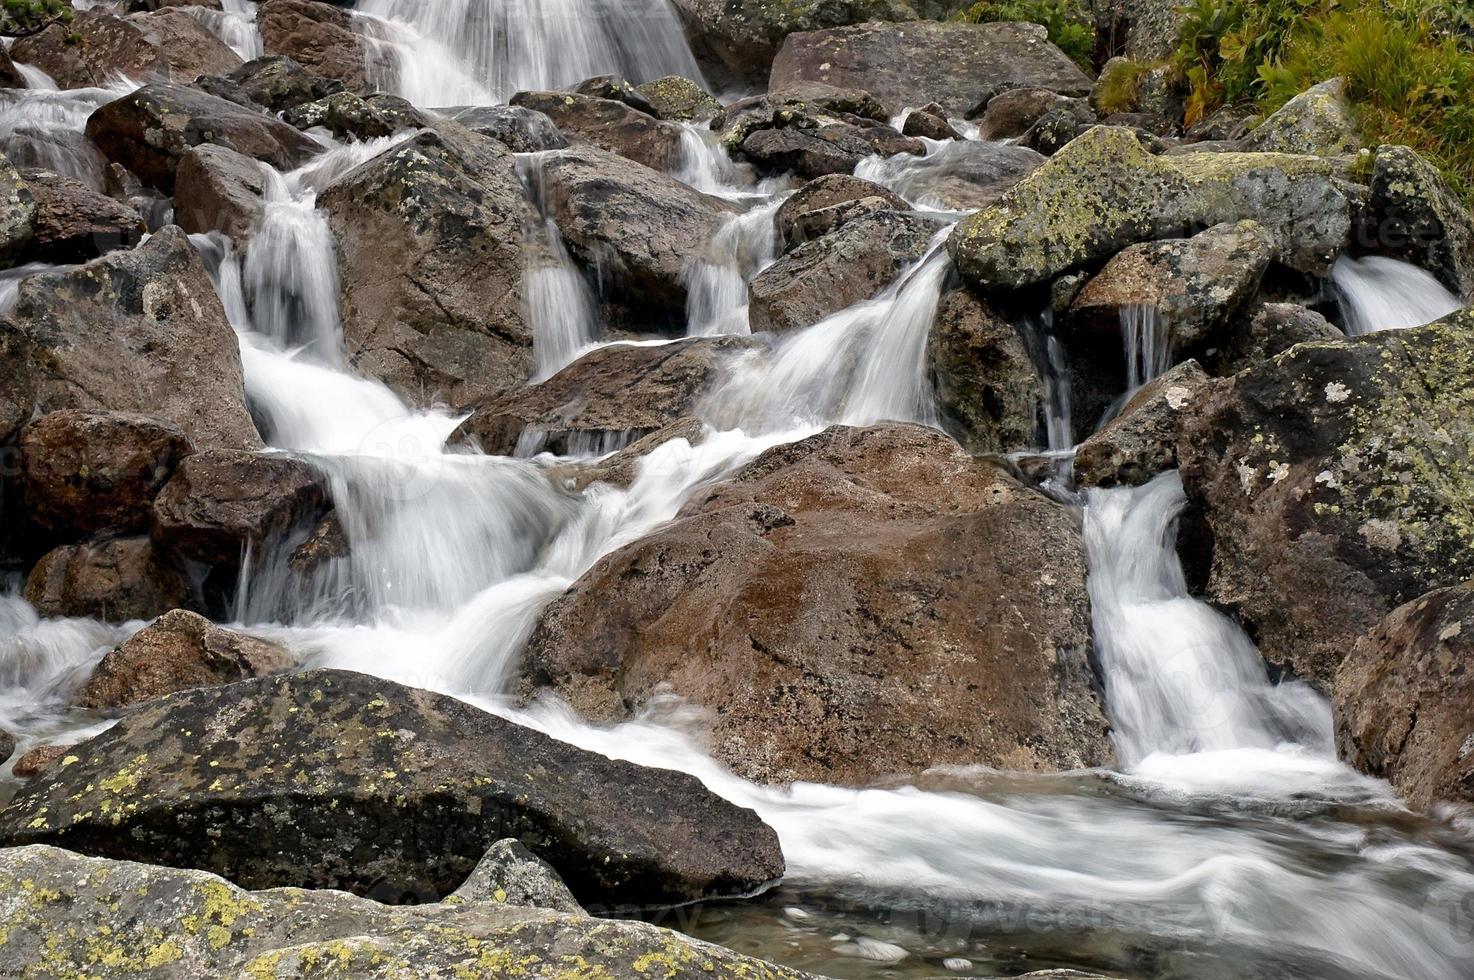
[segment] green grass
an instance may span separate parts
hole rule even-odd
[[[955,15],[955,19],[974,23],[1013,22],[1019,21],[1040,24],[1046,28],[1049,39],[1075,62],[1087,70],[1091,70],[1095,43],[1095,28],[1088,6],[1080,0],[981,0]]]
[[[1308,87],[1332,77],[1345,77],[1365,135],[1371,143],[1401,143],[1432,158],[1467,201],[1474,190],[1474,11],[1443,0],[1194,0],[1186,9],[1186,22],[1174,63],[1189,89],[1186,123],[1190,124],[1223,104],[1253,104],[1266,115]]]

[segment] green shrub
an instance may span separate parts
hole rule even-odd
[[[1092,67],[1095,39],[1094,22],[1086,5],[1079,0],[980,0],[956,15],[957,19],[973,23],[1014,22],[1020,21],[1039,24],[1045,27],[1050,40],[1075,62],[1088,70]]]
[[[1116,113],[1133,111],[1137,107],[1142,81],[1152,72],[1152,66],[1144,63],[1125,59],[1114,59],[1101,70],[1093,96],[1096,110],[1102,117]]]
[[[72,8],[66,0],[3,0],[0,10],[0,35],[12,36],[33,33],[53,22],[69,23],[72,18]]]

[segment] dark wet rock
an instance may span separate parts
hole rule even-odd
[[[1074,468],[1076,480],[1082,486],[1140,486],[1165,471],[1177,467],[1177,445],[1191,416],[1195,400],[1211,382],[1196,360],[1188,360],[1173,367],[1132,394],[1118,414],[1076,447]]]
[[[961,139],[961,135],[953,128],[943,108],[935,104],[914,111],[908,114],[902,128],[902,134],[906,136],[922,137],[939,141]]]
[[[63,539],[86,537],[102,531],[125,533],[147,531],[153,501],[181,461],[194,450],[180,427],[163,419],[133,413],[66,410],[49,413],[24,426],[19,439],[21,478],[28,520]]]
[[[964,287],[943,293],[928,340],[928,363],[944,428],[974,455],[1019,451],[1039,444],[1039,411],[1044,389],[1036,367],[1017,328],[991,308],[985,300]]]
[[[8,762],[15,752],[17,745],[17,741],[15,736],[6,731],[0,730],[0,763]]]
[[[21,89],[28,87],[24,78],[12,59],[8,50],[0,50],[0,87]]]
[[[697,82],[680,76],[666,76],[637,86],[637,90],[650,106],[649,112],[657,118],[671,121],[690,122],[703,122],[713,119],[723,110],[721,104]]]
[[[477,106],[459,109],[453,117],[456,122],[477,133],[497,140],[514,152],[533,152],[567,148],[568,140],[546,114],[517,106]]]
[[[287,56],[314,74],[341,82],[349,91],[366,94],[375,88],[369,80],[370,68],[364,41],[353,31],[350,14],[342,8],[313,0],[267,0],[258,7],[257,23],[262,36],[266,54]]]
[[[18,778],[27,779],[34,778],[64,758],[68,751],[68,747],[55,745],[43,745],[29,750],[16,760],[11,773]]]
[[[1413,150],[1399,146],[1383,146],[1376,149],[1369,199],[1358,224],[1357,245],[1371,252],[1412,262],[1429,270],[1458,296],[1474,297],[1474,219],[1436,167]]]
[[[1168,157],[1151,155],[1130,130],[1097,126],[1080,136],[1003,196],[999,202],[963,220],[954,231],[950,247],[964,278],[984,288],[1016,288],[1045,282],[1089,262],[1100,261],[1137,242],[1176,237],[1201,227],[1248,219],[1257,221],[1272,235],[1278,260],[1302,272],[1323,272],[1350,240],[1350,202],[1331,164],[1314,157],[1283,154],[1199,153]]]
[[[766,452],[730,479],[691,500],[674,523],[603,558],[546,611],[529,647],[524,669],[528,692],[549,684],[589,719],[624,719],[666,690],[710,711],[711,747],[719,759],[752,780],[857,784],[948,763],[993,765],[1011,769],[1069,768],[1106,762],[1111,754],[1085,659],[1090,637],[1084,561],[1077,523],[1068,511],[965,452],[936,429],[895,424],[866,429],[837,428]]]
[[[263,217],[267,175],[259,162],[223,146],[204,144],[187,149],[181,157],[175,174],[174,217],[181,228],[192,234],[220,231],[232,239],[237,249],[244,249]]]
[[[575,94],[603,99],[619,101],[644,114],[654,116],[653,106],[634,84],[622,77],[613,75],[602,75],[582,81],[571,87],[570,91]]]
[[[546,210],[561,231],[571,252],[603,277],[606,288],[627,303],[656,317],[667,316],[684,321],[687,289],[683,274],[690,258],[701,255],[715,232],[734,210],[731,204],[698,192],[671,177],[604,150],[580,146],[551,156],[544,161],[538,178]]]
[[[182,570],[147,537],[125,537],[58,547],[44,556],[26,578],[24,597],[44,617],[92,617],[115,623],[154,618],[170,610],[192,605],[190,587]]]
[[[985,24],[920,22],[912,24],[871,23],[789,35],[773,64],[770,87],[777,91],[792,83],[806,81],[861,89],[894,106],[917,106],[939,102],[951,116],[967,116],[982,108],[994,95],[1011,88],[1042,88],[1070,96],[1088,95],[1093,82],[1077,65],[1048,41],[1044,27],[1026,23],[997,23]]]
[[[1433,325],[1340,342],[1302,344],[1214,385],[1202,400],[1177,449],[1190,503],[1202,514],[1214,542],[1208,596],[1236,614],[1252,630],[1266,659],[1328,688],[1338,665],[1356,640],[1395,608],[1433,589],[1464,581],[1474,574],[1474,434],[1467,421],[1474,406],[1474,332],[1468,310]]]
[[[17,39],[9,51],[14,60],[44,70],[63,89],[102,86],[119,74],[137,81],[168,77],[168,65],[163,53],[139,28],[102,7],[76,12],[70,24],[55,23],[35,35]]]
[[[186,610],[173,610],[106,654],[93,670],[76,702],[81,707],[98,710],[123,708],[185,690],[220,685],[281,672],[295,665],[295,658],[280,644],[213,625],[207,618]]]
[[[910,200],[949,210],[966,211],[989,206],[997,202],[1003,194],[1042,165],[1046,157],[1026,147],[998,142],[958,141],[944,146],[907,168],[903,176],[893,182],[895,189]]]
[[[1085,285],[1072,304],[1060,333],[1072,336],[1069,346],[1101,357],[1121,347],[1121,311],[1131,309],[1160,321],[1168,364],[1178,355],[1197,355],[1226,343],[1228,329],[1245,305],[1256,294],[1274,256],[1274,242],[1257,222],[1246,221],[1231,225],[1219,225],[1191,237],[1138,244],[1120,251]]]
[[[1474,678],[1467,667],[1474,656],[1474,582],[1432,591],[1393,610],[1366,635],[1359,639],[1336,675],[1334,702],[1339,756],[1362,771],[1390,781],[1413,807],[1427,808],[1438,802],[1474,803]]]
[[[749,135],[764,129],[796,128],[813,130],[824,126],[845,127],[858,130],[877,124],[887,125],[893,111],[865,92],[813,83],[804,83],[790,90],[748,97],[726,106],[710,124],[724,146],[735,151]],[[891,129],[892,137],[900,138],[900,134]]]
[[[877,127],[871,130],[838,123],[811,127],[796,125],[757,129],[744,138],[739,147],[741,155],[765,174],[792,173],[802,178],[851,173],[862,160],[886,149],[919,155],[925,151],[920,141],[906,139],[893,131]]]
[[[1337,78],[1320,83],[1292,99],[1251,130],[1243,139],[1245,150],[1305,154],[1327,157],[1352,153],[1365,147],[1343,79]]]
[[[502,144],[447,122],[421,132],[335,181],[320,197],[335,237],[342,287],[343,334],[348,355],[360,372],[384,381],[415,403],[424,404],[437,398],[461,405],[517,387],[532,373],[532,340],[524,309],[523,279],[528,243],[537,219],[519,180],[513,156]]]
[[[672,0],[686,27],[690,43],[706,74],[724,86],[745,87],[767,85],[775,56],[787,35],[869,21],[914,21],[918,14],[907,0]]]
[[[194,82],[202,75],[221,75],[233,71],[242,64],[242,59],[198,18],[183,9],[173,8],[128,16],[127,22],[142,32],[145,39],[159,49],[171,80],[186,84]]]
[[[11,265],[31,241],[37,209],[36,201],[25,178],[4,156],[0,154],[0,263]]]
[[[32,237],[24,252],[28,260],[59,264],[84,262],[120,248],[131,248],[139,243],[146,229],[136,210],[94,190],[78,179],[43,170],[31,169],[21,173],[36,205],[32,226]]]
[[[192,88],[157,82],[99,108],[87,121],[86,134],[110,160],[122,164],[147,183],[167,193],[174,189],[175,171],[182,156],[190,147],[206,143],[221,145],[284,170],[292,168],[320,150],[320,145],[293,127],[265,113],[252,110]]]
[[[839,213],[830,209],[863,201],[877,201],[889,210],[902,211],[909,210],[909,206],[904,200],[881,185],[845,174],[831,174],[810,181],[788,198],[777,210],[775,218],[780,235],[790,247],[835,230]]]
[[[926,254],[939,227],[934,221],[913,212],[879,211],[845,222],[829,234],[804,242],[756,276],[749,285],[749,317],[753,332],[788,330],[808,326],[875,295],[894,282],[900,272]]]
[[[1022,136],[1017,139],[1016,145],[1032,150],[1045,156],[1053,156],[1095,124],[1093,117],[1073,106],[1062,106],[1048,111],[1036,120]]]
[[[1300,343],[1320,343],[1345,339],[1345,334],[1319,313],[1301,305],[1289,303],[1264,303],[1246,313],[1225,349],[1214,359],[1220,367],[1216,374],[1233,373],[1252,363],[1270,359]]]
[[[784,873],[777,837],[754,813],[721,800],[688,775],[620,762],[568,745],[450,698],[348,671],[313,671],[182,693],[142,705],[108,731],[71,749],[77,760],[21,793],[0,818],[0,835],[12,844],[50,842],[84,853],[214,871],[245,887],[335,888],[393,903],[434,900],[456,891],[494,842],[514,837],[555,868],[586,908],[651,907],[759,890]]]
[[[466,976],[528,980],[565,980],[577,976],[630,980],[812,980],[810,975],[779,967],[642,922],[594,918],[564,911],[518,906],[490,898],[456,898],[406,909],[329,890],[246,891],[205,872],[91,858],[43,845],[0,851],[0,916],[10,939],[0,950],[0,973],[54,978],[80,975],[110,980],[142,976],[215,977],[303,977],[333,974],[364,980]]]
[[[330,507],[323,477],[310,465],[287,455],[229,450],[208,450],[186,457],[153,502],[153,537],[184,557],[209,564],[233,565],[239,563],[248,548],[258,555],[288,537],[294,530],[312,528]]]
[[[1015,138],[1023,135],[1043,116],[1054,110],[1065,110],[1075,114],[1081,123],[1088,123],[1093,117],[1088,104],[1079,99],[1067,97],[1044,88],[1017,88],[1004,91],[990,99],[979,123],[979,140],[999,140]]]
[[[554,869],[515,839],[504,839],[492,845],[467,879],[452,895],[452,900],[469,903],[492,902],[513,906],[545,909],[576,914],[583,913],[582,908]]]
[[[389,136],[404,129],[416,129],[430,124],[431,120],[405,100],[392,95],[374,94],[365,98],[346,91],[333,94],[322,99],[296,106],[283,113],[284,120],[302,130],[321,126],[340,139],[362,141]]]
[[[593,350],[541,383],[517,389],[479,408],[463,428],[489,453],[511,454],[525,438],[525,447],[568,455],[581,446],[598,445],[614,437],[633,441],[691,412],[698,398],[717,376],[724,356],[751,346],[747,338],[691,338],[657,346],[606,346]]]
[[[670,171],[681,162],[682,129],[675,124],[662,121],[621,101],[567,92],[521,92],[512,97],[510,104],[546,114],[564,134],[660,171]]]
[[[68,409],[93,409],[145,413],[174,423],[199,447],[255,447],[261,444],[247,409],[238,343],[198,255],[180,230],[171,226],[130,252],[115,252],[73,270],[36,274],[22,281],[14,308],[0,320],[0,432],[11,432],[35,413]]]
[[[252,102],[273,112],[282,112],[302,104],[319,100],[343,90],[342,82],[312,73],[292,58],[282,55],[272,55],[252,60],[242,65],[227,76],[227,80]]]

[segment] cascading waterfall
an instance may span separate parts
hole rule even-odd
[[[683,274],[687,289],[687,327],[689,336],[710,336],[726,334],[746,335],[751,333],[748,315],[748,286],[753,277],[779,258],[781,245],[774,215],[783,202],[780,198],[727,219],[712,238],[705,254],[687,266]]]
[[[560,230],[547,212],[543,196],[543,174],[546,161],[561,151],[517,154],[518,171],[530,200],[543,218],[541,240],[530,243],[525,281],[527,308],[533,340],[537,379],[546,379],[574,360],[594,343],[602,333],[593,289],[568,252]]]
[[[1169,323],[1153,306],[1146,304],[1130,304],[1120,308],[1119,315],[1126,361],[1127,396],[1165,372],[1170,365],[1170,346]]]
[[[103,87],[60,91],[53,80],[41,70],[18,64],[29,88],[0,90],[0,151],[16,167],[39,167],[79,179],[101,191],[106,163],[98,150],[82,135],[87,119],[98,107],[130,93],[139,85],[124,78]]]
[[[1343,256],[1332,267],[1331,280],[1340,300],[1345,330],[1351,337],[1385,330],[1404,329],[1429,323],[1460,309],[1463,304],[1428,272],[1409,263],[1378,256],[1355,258]]]
[[[637,83],[672,74],[700,80],[702,76],[668,0],[460,0],[361,0],[357,8],[363,30],[379,50],[384,67],[383,87],[425,106],[504,102],[517,91],[557,89],[599,74],[618,74]]]
[[[221,0],[219,10],[203,5],[185,5],[181,8],[196,18],[244,61],[249,61],[263,56],[264,43],[256,22],[257,4],[251,0]]]

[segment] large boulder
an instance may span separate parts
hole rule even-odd
[[[672,0],[683,21],[694,52],[705,72],[724,87],[748,88],[767,84],[774,58],[787,35],[869,21],[913,21],[918,15],[908,0]]]
[[[44,170],[29,169],[22,173],[36,206],[31,239],[25,251],[27,259],[56,264],[68,264],[86,261],[120,248],[131,248],[140,242],[147,229],[137,211],[125,204],[97,192],[78,179]]]
[[[105,85],[118,74],[140,82],[169,76],[165,55],[143,30],[101,6],[77,12],[69,23],[54,23],[35,35],[17,39],[9,52],[15,60],[45,71],[63,89],[95,87]]]
[[[1344,79],[1336,78],[1319,84],[1300,94],[1272,113],[1244,137],[1243,144],[1247,150],[1307,154],[1328,157],[1353,153],[1365,146],[1354,116],[1354,109],[1348,96]]]
[[[42,416],[23,427],[19,440],[22,485],[28,519],[61,539],[86,537],[99,532],[140,532],[148,530],[153,500],[169,479],[180,462],[194,450],[181,428],[171,422],[145,415],[122,412],[63,410]]]
[[[606,285],[620,300],[656,320],[664,316],[684,323],[687,289],[684,273],[690,260],[703,254],[714,233],[735,210],[731,204],[699,192],[669,176],[612,153],[592,147],[578,147],[545,157],[536,178],[548,214],[553,218],[572,253],[590,267],[598,270]]]
[[[751,346],[745,338],[688,338],[661,345],[610,345],[593,350],[541,383],[517,389],[479,408],[464,427],[487,452],[509,454],[516,450],[545,450],[564,455],[605,445],[609,440],[634,441],[693,411],[698,398],[718,376],[724,356]]]
[[[610,980],[810,980],[814,978],[640,921],[594,918],[573,910],[535,906],[517,883],[540,872],[524,870],[525,858],[510,869],[512,876],[431,904],[402,908],[336,891],[291,889],[248,892],[210,873],[88,857],[57,848],[36,845],[0,851],[0,922],[8,941],[0,947],[0,974],[28,978],[85,976],[105,980],[145,977],[351,977],[361,980],[467,977],[559,980],[582,977]]]
[[[18,257],[30,242],[33,234],[37,205],[28,183],[4,155],[0,155],[0,263],[8,267]]]
[[[1177,447],[1197,397],[1212,381],[1195,360],[1187,360],[1137,389],[1114,417],[1083,441],[1076,449],[1074,463],[1076,482],[1082,486],[1138,486],[1146,483],[1161,473],[1177,466]]]
[[[640,767],[581,750],[448,697],[353,672],[313,671],[188,692],[142,705],[111,729],[73,748],[75,759],[17,797],[0,818],[0,837],[11,843],[52,843],[85,853],[210,870],[248,888],[334,888],[391,900],[442,898],[460,886],[488,848],[500,838],[515,837],[562,874],[575,896],[588,907],[661,907],[714,896],[751,894],[781,877],[784,864],[776,836],[753,812],[725,802],[686,774]]]
[[[1474,218],[1437,168],[1409,147],[1383,146],[1376,149],[1369,198],[1357,230],[1357,245],[1365,250],[1411,262],[1429,270],[1455,294],[1467,298],[1474,297]]]
[[[304,534],[317,525],[330,505],[324,479],[311,465],[288,455],[230,450],[208,450],[186,457],[154,500],[152,510],[153,536],[179,555],[202,563],[235,566],[249,549],[258,556],[287,539],[296,530]]]
[[[415,108],[407,101],[397,96],[380,93],[363,97],[350,92],[339,92],[318,100],[293,107],[282,114],[286,121],[303,130],[321,127],[339,139],[347,141],[363,141],[390,136],[398,132],[420,128],[432,124],[432,119]]]
[[[1474,408],[1474,315],[1467,311],[1426,327],[1336,343],[1302,344],[1214,385],[1201,400],[1176,449],[1184,482],[1214,541],[1208,595],[1248,624],[1267,660],[1327,688],[1347,650],[1392,609],[1427,592],[1474,576],[1474,428],[1467,423]]]
[[[311,72],[291,58],[284,55],[271,55],[250,61],[233,70],[224,80],[235,93],[273,112],[283,112],[296,106],[321,99],[343,90],[343,83]]]
[[[1058,110],[1074,113],[1083,125],[1094,119],[1088,103],[1081,99],[1064,96],[1048,89],[1034,88],[1015,88],[1002,92],[990,100],[979,123],[978,139],[989,141],[1012,139],[1022,136],[1037,122],[1048,113]]]
[[[353,30],[350,13],[340,7],[314,0],[266,0],[258,8],[257,21],[266,55],[285,56],[317,75],[340,82],[350,91],[366,95],[375,88],[370,81],[371,65],[364,39]]]
[[[881,185],[846,174],[831,174],[811,180],[784,201],[775,214],[775,221],[782,240],[789,246],[795,246],[817,235],[813,233],[816,226],[823,227],[819,234],[833,230],[837,225],[828,220],[815,220],[820,214],[837,216],[836,206],[874,199],[887,210],[903,211],[908,210],[907,202]]]
[[[1168,364],[1176,353],[1196,354],[1224,344],[1225,334],[1245,305],[1257,292],[1275,254],[1273,240],[1258,222],[1246,221],[1231,225],[1217,225],[1190,238],[1141,243],[1120,251],[1080,290],[1060,331],[1091,356],[1107,357],[1121,347],[1120,311],[1131,308],[1163,323]]]
[[[122,164],[147,183],[167,193],[172,193],[180,159],[190,147],[205,143],[221,145],[281,169],[293,168],[322,148],[308,136],[272,116],[189,87],[157,82],[101,107],[87,121],[86,134],[111,161]]]
[[[197,234],[220,231],[233,241],[237,249],[244,250],[263,218],[267,173],[260,163],[227,147],[207,143],[187,149],[179,160],[175,174],[174,217],[177,224],[188,233]]]
[[[591,720],[626,718],[667,690],[711,711],[711,746],[719,759],[752,780],[863,784],[884,775],[956,763],[1043,770],[1106,764],[1111,756],[1104,720],[1092,688],[1084,559],[1077,520],[1066,509],[966,453],[939,431],[892,423],[869,429],[833,428],[808,439],[773,449],[688,504],[675,522],[603,558],[546,610],[523,664],[528,692],[550,686]]]
[[[551,119],[564,134],[625,157],[656,170],[671,171],[682,163],[682,127],[660,120],[621,101],[568,92],[521,92],[511,99],[512,106],[542,113]]]
[[[1395,609],[1356,643],[1336,676],[1334,703],[1339,755],[1362,771],[1387,780],[1417,808],[1440,802],[1474,803],[1474,675],[1468,668],[1474,653],[1474,582],[1433,591]]]
[[[1277,260],[1302,272],[1322,273],[1350,241],[1351,212],[1349,199],[1331,164],[1313,156],[1245,153],[1194,153],[1177,156],[1152,156],[1129,129],[1096,126],[1073,141],[990,206],[961,221],[949,245],[963,276],[982,288],[1018,288],[1047,281],[1086,263],[1102,261],[1134,243],[1181,236],[1198,228],[1250,219],[1259,222],[1273,238]]]
[[[192,605],[192,589],[176,561],[146,537],[123,537],[58,547],[44,556],[27,577],[24,590],[25,599],[44,617],[90,617],[112,622],[152,619],[170,610]]]
[[[769,87],[777,92],[797,83],[812,82],[865,90],[884,102],[896,107],[918,107],[937,102],[952,116],[969,116],[982,110],[993,96],[1012,88],[1042,88],[1067,96],[1086,96],[1092,88],[1091,78],[1048,40],[1044,27],[1027,23],[916,22],[904,24],[872,23],[789,35],[773,63]]]
[[[346,350],[360,372],[380,379],[417,404],[438,398],[463,405],[512,389],[527,379],[532,369],[532,338],[524,307],[523,273],[529,262],[529,239],[539,224],[518,177],[514,157],[502,144],[448,122],[416,135],[336,180],[320,197],[336,241],[342,292],[341,311]]]
[[[905,136],[888,126],[869,123],[857,125],[852,122],[825,122],[805,115],[785,113],[774,117],[774,125],[753,129],[738,146],[740,156],[755,166],[760,173],[771,175],[789,173],[808,179],[826,175],[851,173],[865,159],[872,156],[890,157],[898,154],[921,155],[926,147],[920,140]]]
[[[132,251],[115,252],[75,269],[32,275],[21,282],[15,306],[0,321],[0,432],[9,433],[35,413],[67,409],[96,409],[145,413],[175,423],[196,446],[253,448],[261,444],[247,408],[237,339],[227,320],[202,262],[182,231],[171,225]]]
[[[754,277],[749,286],[749,319],[753,332],[788,330],[808,326],[879,293],[893,282],[901,271],[925,256],[939,227],[933,220],[913,212],[881,210],[847,221],[832,232],[798,246]]]
[[[567,148],[569,141],[548,116],[540,112],[516,106],[472,106],[457,110],[452,117],[454,121],[477,133],[497,140],[514,152],[534,152]]]
[[[721,112],[722,105],[696,81],[680,76],[671,75],[638,85],[636,89],[649,105],[651,114],[659,119],[682,122],[707,122]]]
[[[943,426],[972,454],[1017,452],[1040,444],[1039,410],[1044,397],[1043,385],[1026,344],[1015,325],[995,311],[983,298],[966,288],[956,288],[943,293],[928,340],[927,361]]]
[[[242,59],[198,18],[182,8],[174,7],[153,12],[133,14],[126,21],[142,32],[146,40],[159,49],[171,80],[186,84],[196,81],[201,75],[230,73],[242,64]]]
[[[105,655],[92,672],[76,702],[82,707],[95,710],[118,709],[194,688],[223,685],[250,678],[281,672],[295,665],[295,658],[281,644],[218,627],[202,616],[186,610],[172,610]]]

